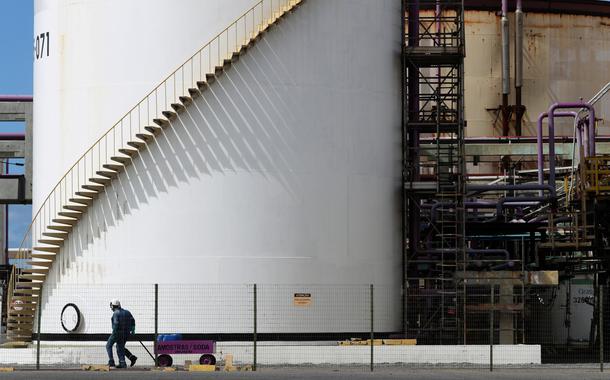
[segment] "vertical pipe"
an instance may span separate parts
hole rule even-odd
[[[510,116],[508,101],[508,97],[510,93],[510,66],[509,62],[510,56],[509,35],[508,6],[508,0],[502,0],[502,14],[501,18],[502,38],[502,114],[502,130],[503,136],[509,135],[509,114]]]
[[[157,342],[158,340],[158,284],[154,284],[154,339],[153,346],[154,352],[155,366],[158,366]]]
[[[253,284],[253,367],[253,371],[257,371],[257,284]]]
[[[373,372],[374,368],[374,285],[370,283],[370,343],[370,371]]]
[[[40,351],[41,329],[41,314],[42,306],[41,301],[42,299],[43,285],[40,285],[40,287],[37,306],[37,335],[36,358],[36,369],[39,370],[40,368]]]
[[[538,175],[538,179],[539,185],[544,185],[544,163],[543,140],[543,120],[548,117],[548,113],[541,113],[538,118],[537,125],[537,155]],[[544,194],[540,190],[540,195]]]
[[[4,265],[8,266],[9,264],[8,251],[9,247],[8,240],[9,235],[8,232],[9,219],[8,215],[9,211],[9,205],[3,205],[4,213]],[[6,158],[5,174],[9,174],[9,158]]]
[[[549,113],[540,113],[537,124],[537,154],[538,176],[538,184],[543,185],[544,183],[544,163],[543,140],[543,120],[548,117]],[[549,121],[549,166],[555,168],[554,145],[554,124]],[[564,112],[554,112],[553,117],[571,117],[578,118],[578,113],[574,111],[568,111]],[[553,172],[553,183],[548,183],[554,185],[554,169]],[[553,155],[550,154],[552,150]],[[540,194],[542,197],[542,192]]]
[[[589,112],[588,127],[589,127],[588,132],[588,142],[589,152],[588,152],[590,157],[594,157],[596,155],[595,138],[595,133],[596,119],[594,107],[590,105],[588,107]]]
[[[502,14],[501,18],[502,36],[502,84],[503,94],[507,95],[510,94],[510,66],[509,61],[510,57],[509,36],[508,6],[508,0],[502,0]]]
[[[516,104],[516,119],[515,132],[518,137],[522,134],[522,117],[524,112],[524,108],[522,104],[523,67],[523,57],[524,15],[522,9],[522,0],[517,0],[515,16],[515,82]]]

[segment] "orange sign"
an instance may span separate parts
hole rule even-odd
[[[311,293],[294,293],[293,301],[293,305],[299,307],[311,306],[312,300]]]

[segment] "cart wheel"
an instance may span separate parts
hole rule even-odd
[[[159,355],[157,359],[157,365],[160,367],[169,367],[173,364],[173,360],[171,356],[166,354],[161,354],[163,355]]]
[[[199,363],[203,365],[215,365],[216,363],[216,359],[214,355],[209,354],[205,354],[201,356],[199,360]]]

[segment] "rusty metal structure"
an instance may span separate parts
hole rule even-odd
[[[608,284],[610,229],[610,158],[605,137],[598,136],[596,110],[610,89],[610,85],[605,86],[588,101],[567,99],[548,103],[533,124],[527,114],[536,110],[522,95],[532,93],[523,77],[536,69],[525,63],[529,52],[525,46],[527,11],[609,16],[610,6],[596,1],[585,1],[578,10],[568,1],[508,1],[486,2],[462,0],[403,0],[404,22],[402,26],[404,187],[404,332],[424,344],[472,344],[487,341],[490,331],[495,332],[497,342],[503,344],[538,343],[526,315],[535,308],[540,287],[554,288],[580,275],[592,279],[595,289]],[[501,105],[487,110],[494,111],[501,124],[497,137],[466,137],[467,64],[466,9],[494,13],[472,15],[481,20],[498,19],[494,30],[501,38]],[[479,317],[491,313],[498,315],[493,324]],[[566,325],[569,329],[570,297],[566,302]],[[510,104],[510,85],[515,85],[515,104]],[[511,45],[514,49],[514,81],[511,75]],[[531,126],[535,124],[535,136],[522,136]],[[500,170],[495,173],[484,173],[479,165]],[[592,309],[597,310],[599,299],[596,289]],[[591,325],[591,342],[595,341],[596,326]],[[511,24],[514,28],[515,41],[511,42]]]
[[[443,344],[459,340],[459,330],[458,301],[460,288],[454,278],[454,274],[465,269],[465,257],[464,180],[465,176],[463,90],[464,39],[463,18],[463,5],[461,1],[407,1],[405,5],[406,15],[406,31],[403,52],[405,87],[404,111],[405,145],[405,196],[407,203],[409,226],[408,241],[413,242],[425,240],[425,244],[410,244],[406,256],[406,283],[410,293],[422,295],[433,288],[437,310],[426,311],[426,317],[434,318],[434,324],[422,325],[422,329],[432,329],[438,333],[438,343]],[[420,160],[420,138],[425,135],[434,136],[434,154],[424,161]],[[422,207],[432,197],[438,202],[425,212]],[[427,223],[429,228],[422,230],[420,226],[422,222]],[[429,9],[428,14],[420,14],[421,9]],[[411,308],[407,302],[407,312]]]

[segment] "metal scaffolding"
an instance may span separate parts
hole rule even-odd
[[[424,341],[441,344],[452,344],[462,341],[463,301],[463,289],[456,280],[455,273],[466,270],[465,223],[464,197],[465,193],[464,114],[464,60],[465,54],[463,4],[462,0],[405,0],[403,5],[405,12],[405,30],[403,42],[403,92],[405,208],[405,285],[406,291],[405,314],[405,327],[407,335],[413,335]],[[432,137],[435,142],[435,155],[422,159],[420,145],[421,137]]]

